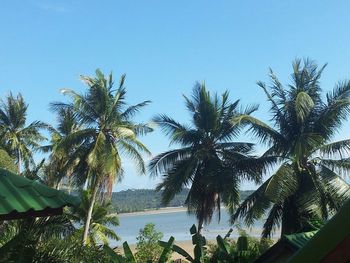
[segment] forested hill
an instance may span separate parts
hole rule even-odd
[[[130,212],[143,211],[149,209],[158,209],[165,206],[161,206],[161,192],[156,192],[155,190],[147,189],[135,189],[131,190],[127,190],[118,192],[113,192],[112,199],[112,204],[115,211],[119,213]],[[181,193],[177,194],[174,199],[170,202],[168,206],[173,207],[183,206],[187,195],[189,190],[184,188]],[[251,189],[246,191],[241,191],[241,200],[244,200],[247,196],[253,192]]]

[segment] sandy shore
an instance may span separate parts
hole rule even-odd
[[[123,213],[118,214],[118,216],[123,217],[131,216],[146,215],[160,214],[171,213],[182,212],[186,212],[188,208],[184,207],[166,207],[164,208],[156,209],[141,211],[139,212]]]

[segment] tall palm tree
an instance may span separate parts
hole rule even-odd
[[[62,90],[63,94],[67,95],[72,99],[72,103],[52,103],[52,108],[56,110],[65,109],[70,109],[75,114],[81,129],[71,133],[60,141],[57,150],[63,151],[73,145],[75,146],[74,152],[69,156],[74,160],[78,160],[74,167],[74,174],[82,184],[86,181],[88,186],[92,193],[90,200],[89,208],[84,228],[83,243],[86,243],[94,204],[98,192],[110,194],[115,181],[121,178],[123,171],[121,157],[122,154],[131,158],[135,161],[138,169],[142,173],[146,172],[142,154],[150,154],[145,145],[140,141],[138,137],[152,130],[147,124],[141,124],[135,123],[132,119],[135,114],[150,102],[148,100],[133,106],[127,107],[125,99],[126,91],[124,86],[125,76],[121,77],[118,88],[115,90],[112,75],[111,73],[107,79],[100,70],[96,70],[96,78],[81,76],[81,80],[87,85],[88,89],[83,95],[69,89]]]
[[[158,185],[157,190],[162,190],[162,200],[165,205],[179,192],[185,187],[191,187],[186,202],[189,213],[195,213],[198,220],[198,230],[202,229],[204,223],[210,222],[216,209],[220,218],[220,207],[222,202],[232,211],[239,203],[239,187],[241,179],[246,179],[260,182],[262,168],[274,158],[267,157],[258,159],[252,156],[253,144],[244,142],[232,142],[238,136],[243,126],[242,124],[232,125],[231,119],[241,114],[237,109],[240,101],[229,102],[229,92],[224,92],[221,97],[216,94],[212,97],[203,84],[198,84],[194,86],[192,98],[185,97],[186,106],[191,116],[191,125],[184,125],[165,115],[160,115],[154,118],[154,122],[158,124],[166,135],[170,136],[170,143],[180,145],[180,147],[160,154],[152,159],[149,166],[152,175],[162,175],[163,181]],[[255,106],[244,109],[243,113],[248,115],[256,110]]]
[[[40,132],[40,130],[50,128],[47,124],[39,121],[35,121],[26,126],[28,104],[26,104],[21,94],[18,94],[16,98],[10,93],[6,98],[6,100],[0,102],[0,137],[1,143],[6,151],[13,157],[15,157],[18,168],[18,172],[21,172],[22,162],[24,163],[24,167],[27,168],[32,164],[34,164],[33,151],[40,149],[40,143],[46,139]]]
[[[267,216],[263,229],[262,236],[270,236],[274,229],[281,225],[281,234],[290,234],[308,229],[312,220],[323,220],[328,218],[332,213],[337,211],[350,194],[348,184],[341,179],[340,175],[349,173],[350,167],[348,156],[350,149],[350,139],[332,142],[333,138],[349,115],[350,105],[349,97],[350,93],[350,82],[339,83],[333,91],[327,93],[324,100],[319,81],[325,66],[318,68],[316,64],[308,59],[303,62],[296,60],[293,64],[292,83],[285,88],[270,69],[270,76],[272,84],[268,89],[265,83],[257,82],[266,94],[267,98],[271,105],[273,127],[249,115],[234,118],[233,123],[246,123],[250,125],[250,129],[262,142],[268,144],[268,149],[263,156],[273,156],[279,159],[279,165],[273,175],[245,200],[232,216],[232,223],[239,218],[243,218],[248,225],[265,215]]]
[[[75,177],[73,176],[74,166],[78,161],[78,159],[71,158],[71,156],[74,152],[78,145],[66,145],[68,146],[65,150],[59,149],[61,141],[74,132],[78,132],[81,128],[78,121],[77,117],[74,113],[72,109],[61,108],[57,112],[57,125],[56,129],[51,129],[51,142],[48,146],[43,147],[46,152],[51,152],[48,163],[44,167],[44,172],[46,183],[52,187],[59,188],[62,179],[66,180],[69,193],[71,190],[72,183],[79,185],[80,182],[74,182]]]
[[[90,227],[88,235],[87,244],[91,244],[96,245],[103,243],[109,245],[109,239],[118,240],[120,239],[113,229],[109,228],[119,226],[119,220],[116,214],[109,214],[112,209],[111,205],[112,206],[111,202],[101,202],[103,203],[96,202],[93,208]],[[90,202],[90,198],[91,194],[89,191],[81,191],[80,195],[81,201],[80,206],[72,208],[67,212],[67,216],[74,222],[83,225],[86,219],[88,212]],[[82,234],[84,229],[82,228],[77,230],[77,234]]]

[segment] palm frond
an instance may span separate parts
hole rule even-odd
[[[125,119],[129,119],[135,115],[135,114],[139,113],[142,108],[150,104],[152,102],[148,100],[129,107],[121,114],[121,118]]]
[[[174,166],[163,175],[163,181],[158,185],[156,189],[157,191],[162,190],[162,203],[167,204],[173,199],[176,194],[180,192],[183,188],[190,185],[193,175],[197,165],[197,161],[193,158],[188,158],[190,159],[186,159],[179,161],[178,160]]]
[[[262,236],[264,238],[270,238],[271,236],[276,230],[280,225],[280,223],[282,219],[283,207],[282,205],[277,203],[273,205],[268,214],[268,216],[264,223],[263,227]]]
[[[145,164],[143,159],[142,156],[137,149],[130,144],[127,143],[123,141],[121,141],[118,143],[121,147],[121,151],[124,151],[128,157],[132,159],[135,163],[138,171],[142,174],[145,174],[146,170]]]
[[[263,122],[251,116],[247,115],[241,115],[232,119],[232,124],[234,125],[238,123],[245,123],[249,125],[250,127],[250,131],[262,141],[260,142],[267,143],[278,142],[282,141],[283,142],[285,140],[283,136],[271,127]]]
[[[256,220],[260,219],[271,206],[271,202],[265,194],[267,186],[270,180],[269,179],[265,182],[256,190],[249,196],[245,199],[234,213],[230,215],[230,221],[233,225],[239,219],[243,219],[245,224],[249,226],[253,224]]]
[[[326,156],[327,157],[331,157],[336,155],[341,156],[342,156],[349,153],[350,151],[350,139],[345,139],[347,140],[343,140],[327,144],[322,145],[317,149],[315,150],[319,150],[321,154]]]
[[[300,122],[304,122],[307,117],[308,117],[315,105],[311,97],[305,92],[299,92],[296,98],[295,103],[295,110],[297,118]]]
[[[164,173],[166,171],[172,168],[176,163],[189,158],[191,155],[191,149],[192,148],[188,147],[187,148],[177,149],[168,151],[160,154],[156,156],[150,161],[148,166],[151,176],[155,176],[158,174]]]
[[[155,117],[154,116],[153,121],[158,125],[159,125],[163,132],[168,136],[170,136],[170,143],[180,143],[183,145],[187,145],[192,142],[198,139],[196,132],[193,130],[188,126],[183,125],[177,122],[173,119],[165,115],[159,115]]]
[[[331,170],[344,177],[347,176],[349,176],[350,172],[350,162],[349,158],[345,158],[347,159],[332,160],[334,159],[321,159],[320,162],[323,165],[327,167]]]
[[[271,177],[267,185],[265,190],[265,194],[271,201],[275,203],[281,200],[285,199],[295,192],[298,186],[297,178],[296,178],[294,169],[287,163],[283,163],[278,169]]]

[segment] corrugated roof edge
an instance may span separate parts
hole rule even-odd
[[[350,235],[350,226],[349,222],[350,206],[350,199],[348,199],[338,212],[316,233],[304,247],[297,252],[287,263],[292,263],[307,262],[311,257],[315,262],[319,262],[342,241]]]
[[[51,198],[56,196],[63,199],[66,202],[60,206],[56,207],[50,207],[52,208],[56,208],[66,206],[77,206],[80,204],[80,200],[77,196],[73,196],[66,193],[60,190],[55,189],[41,183],[16,174],[5,169],[0,168],[0,175],[9,177],[14,180],[18,181],[22,181],[23,184],[27,184],[30,185],[35,188],[38,192],[44,196],[46,196],[45,191],[46,193],[50,192],[49,196],[51,197]]]

